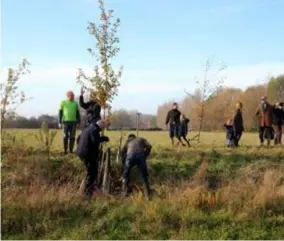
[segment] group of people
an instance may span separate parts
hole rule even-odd
[[[167,126],[169,130],[169,134],[171,141],[172,146],[174,146],[174,138],[176,138],[178,142],[177,141],[177,146],[182,145],[182,146],[186,146],[186,145],[190,147],[190,143],[188,138],[187,137],[188,129],[188,125],[190,121],[185,115],[179,111],[177,103],[173,103],[172,108],[167,114],[166,119],[165,125]],[[184,145],[183,141],[187,142]]]
[[[95,99],[95,96],[91,92],[90,101],[84,103],[84,91],[82,88],[79,99],[79,105],[74,99],[74,94],[71,90],[67,92],[67,99],[61,102],[59,110],[59,128],[63,128],[64,137],[63,138],[64,154],[67,154],[68,150],[72,154],[74,146],[76,134],[76,128],[81,122],[79,106],[85,110],[87,118],[82,131],[77,140],[77,155],[84,164],[86,168],[87,173],[84,185],[84,192],[86,200],[91,198],[96,187],[98,174],[100,151],[100,145],[105,142],[109,142],[109,138],[103,135],[102,131],[108,127],[110,123],[106,120],[102,120],[100,115],[101,107]],[[137,137],[133,134],[130,134],[121,152],[121,156],[123,167],[123,193],[125,197],[130,193],[129,183],[129,179],[132,167],[133,168],[136,164],[139,168],[144,186],[144,193],[146,198],[150,199],[150,187],[148,177],[147,164],[146,160],[150,153],[152,148],[151,144],[145,139],[141,137]]]
[[[79,105],[74,99],[74,93],[71,91],[67,92],[67,99],[60,103],[59,114],[59,128],[63,128],[63,139],[64,155],[68,152],[72,153],[74,147],[77,127],[81,122],[80,111],[79,106],[86,111],[86,120],[82,131],[77,140],[77,154],[86,167],[87,173],[84,186],[85,198],[91,198],[95,189],[98,175],[98,166],[100,154],[100,145],[105,142],[109,142],[109,138],[101,133],[105,129],[111,124],[106,120],[102,120],[100,115],[101,107],[95,99],[95,95],[91,94],[89,102],[84,102],[84,92],[82,88],[79,99]],[[152,148],[151,144],[145,139],[141,137],[137,137],[133,134],[130,134],[121,151],[121,157],[123,168],[123,193],[126,197],[130,191],[129,184],[129,180],[131,169],[136,165],[138,166],[144,186],[144,193],[146,198],[150,199],[150,187],[148,177],[147,164],[146,160],[150,153]],[[259,120],[259,137],[262,146],[266,138],[269,146],[270,140],[275,139],[275,144],[281,144],[282,134],[282,127],[284,120],[283,102],[278,102],[273,106],[267,102],[266,97],[262,97],[261,102],[257,108],[256,115]],[[169,130],[169,136],[174,147],[174,138],[178,139],[177,145],[190,146],[190,142],[187,138],[189,119],[179,111],[177,103],[173,103],[172,108],[167,114],[165,123]],[[242,103],[238,102],[235,107],[236,109],[233,118],[228,120],[224,126],[226,130],[227,143],[228,147],[238,146],[244,129],[242,113]],[[274,131],[276,134],[274,139]]]
[[[277,145],[282,144],[282,126],[284,122],[284,117],[283,102],[277,102],[276,104],[272,105],[268,102],[266,97],[262,97],[259,105],[257,108],[255,115],[258,119],[258,125],[260,145],[263,145],[266,138],[267,142],[267,145],[270,146],[270,142],[274,139],[274,144]],[[226,124],[223,126],[226,128],[227,146],[229,147],[238,146],[241,137],[244,130],[243,120],[242,113],[242,108],[243,106],[241,102],[236,103],[236,110],[234,115],[232,119],[228,119]]]
[[[263,145],[266,138],[267,142],[268,147],[272,139],[276,145],[282,144],[282,126],[284,122],[284,115],[283,102],[278,102],[272,105],[268,102],[265,96],[261,98],[259,106],[258,106],[255,114],[258,119],[258,123],[259,137],[261,145]],[[172,108],[167,114],[165,123],[168,128],[172,146],[175,146],[174,139],[177,138],[177,146],[181,144],[181,145],[185,146],[184,141],[190,147],[190,142],[187,136],[188,129],[188,125],[190,121],[184,114],[179,111],[177,103],[173,103]],[[226,130],[226,134],[227,144],[228,147],[238,147],[241,138],[244,131],[244,123],[242,113],[243,104],[241,102],[237,102],[235,106],[235,111],[233,117],[228,119],[224,126]]]

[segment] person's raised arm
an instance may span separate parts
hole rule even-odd
[[[90,102],[85,103],[84,100],[84,96],[83,98],[84,92],[83,88],[81,88],[81,91],[79,99],[79,104],[83,109],[87,109],[90,105]]]

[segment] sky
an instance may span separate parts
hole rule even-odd
[[[118,95],[114,100],[113,109],[124,108],[152,114],[156,113],[157,106],[169,100],[177,101],[185,97],[185,90],[192,93],[198,86],[195,80],[203,78],[205,60],[210,57],[212,65],[212,73],[223,66],[228,66],[218,78],[224,77],[224,86],[235,87],[244,89],[250,85],[264,83],[269,77],[284,73],[284,0],[130,0],[105,0],[106,8],[114,9],[114,15],[120,18],[121,24],[118,34],[120,38],[120,51],[113,63],[116,68],[123,64],[124,70]],[[43,114],[56,114],[61,100],[65,99],[66,92],[72,89],[78,96],[81,88],[76,82],[77,68],[83,68],[88,72],[95,64],[95,59],[90,56],[86,49],[95,45],[95,39],[88,34],[87,27],[89,21],[98,21],[99,17],[97,0],[2,0],[1,29],[1,81],[5,80],[7,67],[17,67],[22,58],[27,58],[30,63],[31,73],[23,77],[19,87],[32,99],[24,104],[18,109],[18,113],[28,117]]]

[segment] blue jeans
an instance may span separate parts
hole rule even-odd
[[[132,168],[136,165],[138,166],[140,173],[142,181],[145,185],[149,185],[148,178],[148,173],[146,160],[145,153],[136,153],[134,154],[126,157],[126,159],[124,167],[123,177],[126,182],[127,186],[129,183],[129,178],[131,171]]]
[[[174,138],[175,137],[179,138],[180,137],[179,133],[180,135],[180,124],[170,124],[169,129],[169,134],[170,138]]]
[[[63,130],[64,136],[63,140],[64,144],[64,148],[65,152],[67,151],[68,147],[68,140],[70,140],[69,143],[69,148],[70,152],[73,152],[74,144],[75,143],[76,131],[77,122],[64,122],[63,125]]]

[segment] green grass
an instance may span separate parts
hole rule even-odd
[[[154,148],[148,161],[151,184],[156,193],[150,202],[145,201],[141,193],[137,191],[127,199],[116,196],[105,196],[98,192],[90,203],[82,200],[78,190],[85,173],[84,167],[75,155],[61,156],[62,132],[58,133],[54,142],[50,162],[42,151],[37,150],[38,144],[34,136],[35,130],[15,130],[18,141],[13,148],[3,148],[1,185],[2,203],[2,239],[9,239],[280,239],[284,237],[284,147],[272,148],[259,148],[257,134],[245,133],[241,143],[242,147],[237,150],[228,150],[225,146],[225,133],[202,133],[200,144],[192,143],[192,148],[171,148],[166,132],[140,132],[140,135],[145,137],[153,144]],[[119,132],[106,133],[111,139],[110,145],[114,149],[118,144]],[[140,182],[138,172],[135,168],[132,174],[132,182],[139,185]],[[200,160],[200,152],[206,152],[205,160]]]

